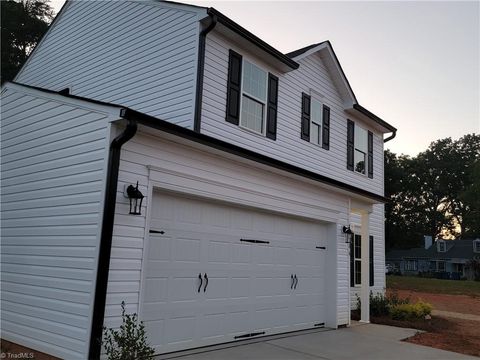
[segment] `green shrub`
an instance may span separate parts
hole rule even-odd
[[[426,315],[430,315],[433,307],[429,304],[422,301],[420,301],[414,304],[400,304],[390,307],[390,314],[393,320],[408,320],[423,319]]]
[[[125,302],[122,302],[122,324],[119,329],[108,328],[104,327],[104,338],[103,345],[107,359],[110,360],[144,360],[152,358],[155,352],[153,348],[148,345],[144,325],[142,321],[139,321],[136,313],[132,314],[126,314],[125,307]]]
[[[388,295],[386,295],[379,293],[374,294],[370,291],[370,316],[388,316],[390,313],[390,309],[391,307],[403,304],[410,304],[410,299],[408,298],[401,299],[398,295],[398,293],[394,292]]]

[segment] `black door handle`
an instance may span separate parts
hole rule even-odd
[[[295,282],[293,274],[291,274],[291,289],[293,289],[294,282]]]
[[[202,277],[200,272],[198,276],[198,277],[200,281],[200,284],[198,288],[198,293],[200,292],[202,285],[203,282]]]
[[[207,274],[208,273],[205,273],[204,278],[206,282],[204,288],[203,292],[204,291],[205,292],[208,285],[209,281]]]
[[[294,289],[296,289],[298,284],[298,279],[295,273],[294,277],[295,281]]]

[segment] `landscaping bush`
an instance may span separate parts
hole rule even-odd
[[[152,358],[155,352],[153,348],[148,345],[147,338],[144,325],[142,321],[139,321],[137,314],[127,314],[125,310],[125,302],[122,302],[121,306],[122,310],[122,324],[119,329],[108,328],[104,327],[104,339],[103,346],[105,350],[105,355],[108,360],[146,360]]]
[[[395,291],[391,295],[386,295],[379,293],[373,294],[371,291],[370,296],[370,316],[386,316],[390,314],[391,307],[396,306],[402,304],[407,304],[411,301],[409,298],[401,299]]]
[[[390,312],[392,319],[397,320],[409,320],[424,319],[426,315],[430,315],[432,310],[432,306],[430,304],[420,301],[415,304],[399,304],[391,307]]]

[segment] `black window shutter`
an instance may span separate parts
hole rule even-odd
[[[373,133],[370,131],[368,131],[368,176],[369,178],[373,178]]]
[[[350,286],[353,287],[355,286],[355,274],[354,249],[354,237],[353,234],[350,243]]]
[[[329,138],[330,130],[330,109],[327,105],[323,105],[322,124],[323,122],[322,133],[322,148],[328,150],[329,150],[329,142],[330,136]]]
[[[354,169],[354,122],[350,120],[347,120],[347,169],[353,171]]]
[[[234,51],[229,49],[229,65],[228,72],[227,93],[226,116],[226,121],[236,125],[240,124],[239,123],[240,111],[240,96],[242,65],[242,56]]]
[[[267,114],[267,118],[266,137],[271,139],[276,140],[277,124],[277,117],[278,95],[278,77],[270,73],[268,75],[268,91]]]
[[[369,236],[369,243],[370,241],[369,248],[369,286],[374,286],[374,238],[373,236]]]
[[[301,124],[301,137],[303,140],[310,141],[310,125],[311,97],[305,93],[302,93],[302,103]]]

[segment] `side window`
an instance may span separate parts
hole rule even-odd
[[[347,120],[347,169],[353,171],[366,175],[367,173],[369,178],[373,178],[373,133],[366,130],[357,124],[350,120]]]
[[[330,130],[330,108],[316,99],[303,92],[301,106],[302,106],[301,117],[301,138],[314,144],[319,145],[324,149],[329,150]]]
[[[276,140],[277,118],[278,90],[278,78],[274,75],[266,71],[250,61],[246,60],[239,54],[232,50],[229,51],[229,61],[227,90],[226,121],[263,135],[273,140]]]

